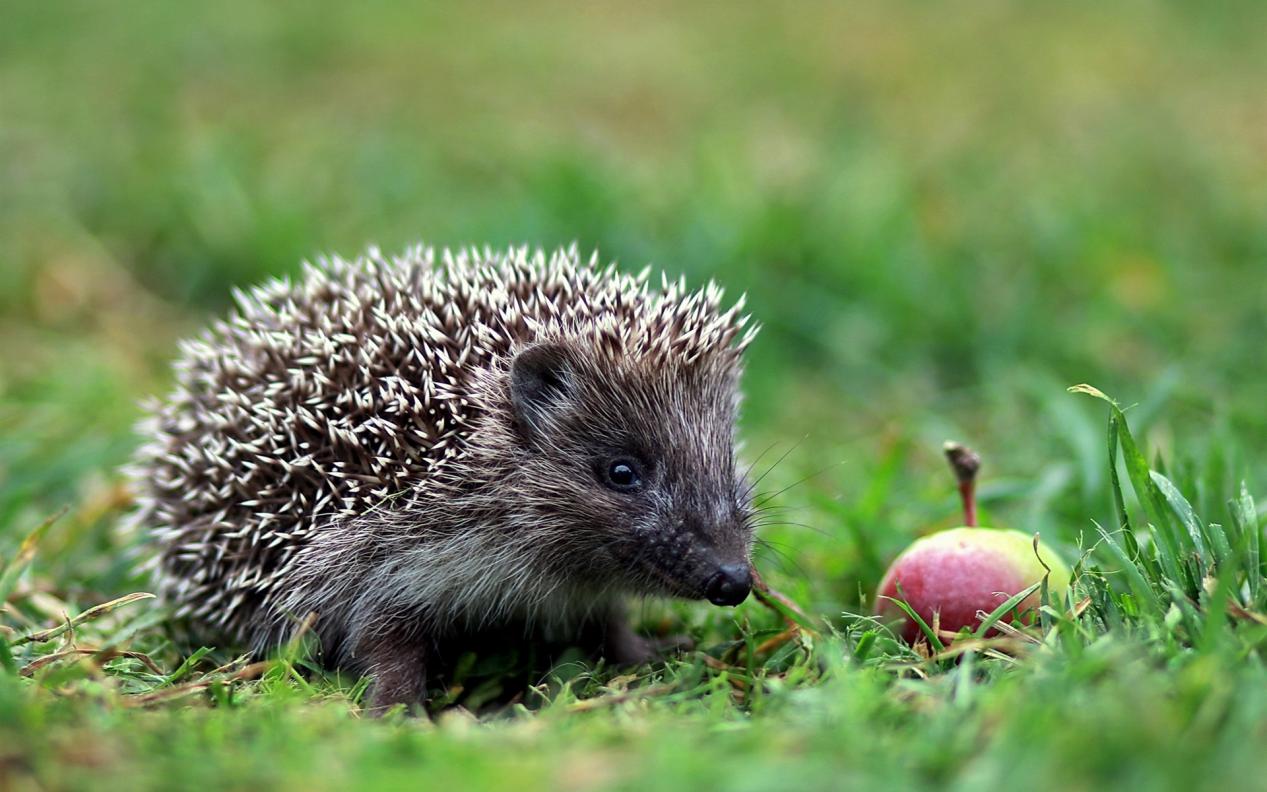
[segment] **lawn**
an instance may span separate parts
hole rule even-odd
[[[0,789],[684,788],[1228,789],[1267,785],[1267,588],[1259,546],[1267,505],[1267,46],[1267,6],[1246,2],[1207,7],[1153,2],[1038,4],[557,4],[412,7],[393,3],[3,3],[0,23]],[[698,648],[642,669],[609,669],[573,652],[550,664],[520,647],[468,657],[450,686],[434,691],[435,718],[364,719],[361,681],[314,669],[301,641],[258,665],[223,647],[186,647],[173,638],[156,603],[135,566],[146,550],[117,529],[130,504],[118,470],[137,444],[138,401],[167,389],[176,345],[230,305],[232,288],[298,270],[303,259],[414,244],[579,245],[632,270],[652,266],[744,294],[763,331],[749,353],[741,434],[776,514],[762,530],[757,569],[807,615],[798,631],[754,599],[735,609],[654,601],[637,610],[645,631],[690,633]],[[1038,533],[1076,565],[1071,596],[1049,600],[1040,624],[998,642],[911,648],[866,618],[887,563],[914,538],[958,523],[955,487],[940,450],[952,438],[981,451],[983,522]]]

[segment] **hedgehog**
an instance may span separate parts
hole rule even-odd
[[[526,248],[441,250],[420,246],[389,258],[374,248],[354,259],[327,257],[303,265],[302,274],[233,293],[235,308],[196,339],[181,343],[172,393],[148,404],[140,430],[146,440],[129,467],[137,504],[130,523],[148,537],[156,591],[194,638],[264,654],[289,640],[302,620],[314,625],[322,663],[370,677],[367,705],[373,713],[424,702],[429,670],[476,634],[502,628],[526,641],[542,635],[593,636],[595,653],[618,665],[651,660],[657,647],[631,629],[625,607],[630,598],[669,596],[737,606],[752,590],[753,511],[749,483],[738,465],[736,432],[743,354],[758,330],[739,301],[725,308],[716,283],[692,292],[683,280],[626,274],[573,246],[550,253]]]

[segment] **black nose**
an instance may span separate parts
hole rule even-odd
[[[721,567],[717,573],[708,581],[706,589],[706,598],[715,605],[726,606],[732,606],[740,604],[747,598],[752,586],[752,577],[747,564],[729,564]]]

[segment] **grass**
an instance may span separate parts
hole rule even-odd
[[[0,788],[405,786],[596,788],[1092,788],[1228,788],[1263,776],[1267,714],[1262,533],[1267,462],[1263,204],[1263,8],[1249,3],[1198,9],[1144,1],[1039,8],[997,2],[950,10],[922,4],[681,7],[424,10],[388,4],[310,4],[302,13],[237,2],[200,7],[9,4],[0,27],[0,670]],[[636,269],[646,262],[745,292],[765,329],[749,360],[743,433],[750,456],[779,461],[762,484],[785,517],[762,530],[761,573],[810,615],[813,629],[789,634],[781,616],[752,601],[732,612],[686,603],[646,603],[640,617],[646,630],[694,634],[701,649],[637,671],[603,668],[572,654],[552,666],[526,650],[469,657],[435,721],[360,719],[361,682],[309,668],[301,643],[256,666],[220,646],[197,652],[172,642],[153,599],[118,600],[146,589],[131,541],[113,530],[128,505],[116,470],[135,446],[136,401],[166,388],[175,343],[225,307],[231,286],[290,271],[317,252],[399,247],[420,238],[440,244],[578,241]],[[982,522],[1038,532],[1077,564],[1071,597],[1048,605],[1034,630],[948,658],[903,645],[864,617],[885,565],[914,537],[955,523],[956,497],[939,448],[950,437],[983,452]],[[1084,381],[1120,399],[1122,408],[1065,389]]]

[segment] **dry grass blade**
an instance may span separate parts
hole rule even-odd
[[[1025,642],[1009,637],[1000,638],[968,638],[956,641],[945,649],[932,655],[931,660],[938,661],[957,657],[968,652],[979,651],[985,652],[989,651],[1002,652],[1013,654],[1022,653],[1032,647],[1031,643]]]
[[[94,606],[56,627],[23,636],[12,642],[14,646],[35,642],[45,642],[60,636],[78,625],[94,620],[117,609],[137,601],[154,598],[154,594],[143,592],[137,592]]]
[[[817,635],[816,631],[811,627],[812,621],[796,603],[767,584],[754,567],[751,569],[753,578],[753,593],[757,600],[780,615],[790,627],[803,630],[813,635]]]
[[[163,689],[149,693],[123,699],[130,706],[147,706],[177,698],[204,690],[217,683],[252,680],[260,676],[272,666],[273,661],[261,661],[247,665],[228,677],[216,678],[204,678],[198,681]]]
[[[1081,617],[1082,615],[1092,603],[1092,598],[1088,596],[1081,599],[1079,602],[1075,603],[1069,614],[1069,620],[1075,620]]]
[[[1024,643],[1031,645],[1037,645],[1041,644],[1041,639],[1037,637],[1027,630],[1021,629],[1010,623],[1000,621],[995,624],[994,628],[1005,635],[1005,637]]]
[[[673,691],[673,685],[661,684],[600,697],[591,698],[575,702],[567,707],[567,711],[573,713],[590,711],[616,705],[632,700],[659,696]]]
[[[42,668],[72,657],[92,656],[98,664],[120,657],[125,657],[139,661],[149,670],[157,675],[162,675],[164,671],[147,655],[140,652],[110,649],[104,650],[84,647],[64,650],[43,656],[23,667],[19,672],[21,676],[29,677]]]
[[[320,615],[315,611],[310,611],[297,625],[286,645],[285,650],[285,656],[292,656],[298,653],[302,647],[302,643],[305,636],[309,633]]]
[[[1229,599],[1226,605],[1228,613],[1234,617],[1242,620],[1249,621],[1262,625],[1267,625],[1267,617],[1260,613],[1246,609],[1234,601]]]
[[[757,646],[755,650],[757,654],[764,654],[772,651],[782,646],[788,642],[794,639],[801,634],[801,627],[794,625],[787,629],[768,639]]]

